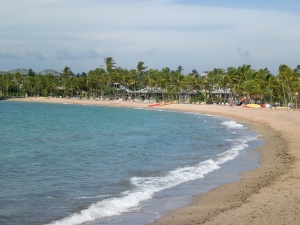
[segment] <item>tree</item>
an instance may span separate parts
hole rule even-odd
[[[40,75],[42,74],[38,74],[34,76],[35,80],[35,84],[36,96],[44,95],[43,94],[43,86],[44,88],[43,76]]]
[[[202,77],[195,68],[187,75],[182,74],[182,66],[178,66],[177,70],[171,70],[167,67],[162,68],[161,70],[153,69],[148,70],[143,61],[139,61],[136,68],[128,70],[120,67],[116,68],[114,59],[111,57],[104,58],[105,66],[89,71],[88,76],[84,73],[75,76],[70,68],[66,66],[58,77],[50,75],[44,76],[40,74],[35,75],[31,68],[28,76],[22,76],[18,73],[12,74],[8,73],[0,74],[0,95],[14,96],[24,92],[32,96],[46,96],[59,94],[65,96],[73,96],[86,93],[88,97],[92,95],[93,97],[106,96],[111,97],[114,93],[116,97],[121,94],[123,99],[128,92],[130,97],[139,90],[145,87],[149,87],[150,91],[146,93],[146,97],[154,96],[157,100],[161,93],[162,100],[187,100],[187,98],[194,100],[207,102],[207,97],[211,97],[209,101],[213,101],[216,95],[210,91],[224,89],[224,100],[228,98],[227,89],[234,100],[244,94],[250,99],[257,99],[282,102],[286,105],[298,99],[300,90],[300,64],[294,70],[283,64],[279,66],[278,75],[273,76],[267,68],[256,70],[252,69],[250,65],[243,65],[237,68],[233,67],[229,67],[225,70],[221,68],[215,68],[207,72]],[[137,94],[140,98],[141,91]]]
[[[56,81],[54,76],[50,74],[48,74],[44,77],[45,83],[45,95],[48,96],[54,96],[55,92],[55,88],[57,81]]]
[[[257,92],[257,86],[255,86],[255,90],[254,88],[252,92],[251,89],[247,89],[252,86],[253,86],[253,81],[255,80],[256,72],[255,70],[251,69],[251,65],[247,65],[245,64],[242,66],[238,67],[237,72],[239,83],[239,89],[238,91],[243,94],[247,94],[247,97],[250,101],[252,97],[252,94],[256,94]]]
[[[184,77],[181,72],[181,69],[178,70],[171,73],[171,77],[172,81],[173,89],[174,94],[179,102],[183,101],[182,100],[182,97],[180,93],[181,92],[181,88],[184,86],[182,82],[183,82],[184,78]]]
[[[271,100],[271,94],[272,94],[270,90],[273,90],[274,88],[273,84],[275,79],[273,75],[271,73],[267,68],[265,68],[257,71],[255,78],[255,80],[257,83],[259,87],[259,96],[258,96],[261,100],[265,99],[266,94]]]
[[[104,59],[104,62],[106,66],[106,69],[107,73],[113,72],[111,71],[115,68],[115,64],[116,64],[113,58],[112,57],[108,57]]]
[[[28,72],[28,76],[32,76],[31,77],[35,76],[35,72],[30,68]]]
[[[13,77],[13,81],[14,85],[16,88],[16,96],[20,95],[19,94],[19,89],[22,83],[22,78],[20,73],[19,72],[15,72],[14,76]]]
[[[181,65],[179,65],[176,71],[181,74],[184,69],[183,68]]]
[[[139,98],[140,100],[140,96],[142,81],[144,73],[147,68],[148,67],[144,66],[144,62],[143,61],[139,61],[137,67],[138,83],[139,91],[138,95],[139,93]]]
[[[247,99],[251,99],[251,95],[259,93],[259,87],[258,83],[253,80],[248,80],[244,81],[241,87],[243,91],[244,95],[245,93],[247,97]]]
[[[69,82],[72,76],[74,76],[74,74],[70,68],[70,67],[65,66],[63,70],[62,69],[61,79],[64,93],[64,97],[68,96],[70,91]]]
[[[108,57],[104,59],[105,65],[106,65],[107,81],[107,87],[109,91],[109,97],[110,97],[112,81],[111,74],[112,76],[112,71],[114,70],[116,62],[115,64],[115,62],[113,58],[112,57]]]
[[[288,103],[289,102],[293,102],[294,96],[295,91],[296,93],[296,88],[294,88],[298,86],[294,84],[299,81],[298,78],[297,74],[297,70],[295,71],[294,69],[294,72],[291,68],[284,64],[283,64],[279,66],[279,71],[278,78],[280,86],[282,91],[284,102],[287,107]]]
[[[197,70],[195,69],[193,69],[191,74],[196,78],[200,77],[199,76],[199,74]]]
[[[238,67],[237,72],[237,74],[241,77],[239,78],[245,80],[243,81],[251,80],[253,78],[254,70],[251,69],[251,65],[247,65],[245,64],[242,66]]]
[[[9,96],[10,96],[10,89],[12,86],[12,74],[7,72],[7,73],[4,74],[2,78],[2,82],[4,87],[5,93],[4,91],[4,95]]]
[[[241,81],[238,78],[237,68],[233,67],[228,67],[225,74],[228,86],[229,90],[230,88],[232,98],[235,99],[237,97],[240,84]]]

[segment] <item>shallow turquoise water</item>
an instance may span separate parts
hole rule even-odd
[[[257,142],[257,134],[249,131],[245,125],[239,124],[229,119],[197,114],[149,110],[90,106],[11,102],[0,101],[0,110],[0,224],[12,225],[17,224],[67,224],[100,223],[110,224],[117,216],[129,216],[125,213],[139,211],[147,214],[143,204],[150,202],[158,194],[192,181],[198,181],[227,167],[229,162],[237,158]]]

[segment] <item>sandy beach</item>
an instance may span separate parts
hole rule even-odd
[[[261,157],[260,166],[254,170],[242,174],[240,181],[220,186],[204,194],[198,196],[194,196],[194,200],[192,204],[169,213],[153,223],[155,225],[168,225],[209,224],[231,225],[236,224],[253,224],[262,225],[266,224],[279,225],[287,225],[300,224],[300,140],[299,136],[300,132],[300,111],[281,109],[259,108],[247,108],[238,106],[232,107],[220,105],[169,104],[171,105],[157,106],[152,108],[157,109],[194,112],[224,116],[229,117],[241,122],[246,123],[251,125],[251,129],[258,131],[265,143],[259,150]],[[147,103],[120,102],[88,100],[62,99],[60,98],[25,98],[21,99],[10,99],[10,101],[45,102],[50,103],[94,105],[116,107],[145,108],[149,108]]]

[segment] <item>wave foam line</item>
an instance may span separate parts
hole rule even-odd
[[[213,171],[220,168],[214,161],[210,159],[200,163],[196,166],[192,167],[187,167],[179,168],[173,171],[168,172],[165,176],[155,177],[134,177],[130,180],[135,187],[136,188],[124,197],[107,199],[96,203],[78,213],[73,214],[68,217],[62,219],[51,223],[48,225],[77,225],[82,224],[86,222],[107,217],[118,215],[122,213],[129,212],[133,208],[139,207],[140,202],[148,199],[152,198],[153,194],[166,189],[173,187],[182,183],[204,177],[204,175]]]
[[[86,222],[117,215],[131,211],[133,208],[137,208],[141,202],[152,198],[153,195],[158,192],[164,190],[174,187],[185,182],[203,178],[207,174],[212,172],[220,168],[220,165],[237,157],[240,151],[248,147],[247,142],[250,140],[237,141],[238,144],[226,151],[217,155],[216,160],[210,159],[206,160],[194,166],[190,166],[179,168],[169,172],[162,176],[152,177],[131,177],[130,182],[135,186],[134,190],[127,191],[125,196],[107,199],[98,202],[92,205],[78,213],[71,214],[70,216],[51,223],[48,225],[78,225]]]
[[[240,124],[235,121],[231,120],[232,121],[225,121],[220,124],[223,125],[229,128],[230,129],[239,129],[244,127],[244,125]]]
[[[111,195],[99,195],[95,196],[89,196],[91,197],[86,196],[75,198],[74,197],[75,200],[88,199],[104,198],[106,198],[110,196]]]

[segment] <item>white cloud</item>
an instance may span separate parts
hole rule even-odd
[[[34,65],[33,59],[38,60],[44,58],[44,67],[57,69],[63,62],[71,67],[73,71],[87,71],[96,67],[102,62],[101,57],[112,56],[119,65],[126,68],[135,68],[138,61],[143,60],[148,67],[159,68],[166,66],[175,67],[182,65],[186,73],[194,68],[200,71],[221,67],[238,66],[244,63],[253,65],[253,67],[268,67],[275,72],[280,63],[290,63],[292,67],[296,66],[300,43],[299,39],[300,35],[299,14],[292,12],[285,12],[247,8],[237,8],[210,6],[202,6],[198,4],[174,4],[168,0],[160,1],[114,0],[110,1],[82,0],[42,0],[30,0],[8,1],[0,0],[2,6],[0,10],[0,27],[1,31],[0,40],[0,50],[8,55],[26,54]],[[26,65],[26,58],[22,57],[10,63],[9,68],[19,67],[20,64]],[[8,63],[4,57],[0,57],[0,62]],[[40,67],[39,60],[34,67]],[[8,68],[0,68],[1,71]]]

